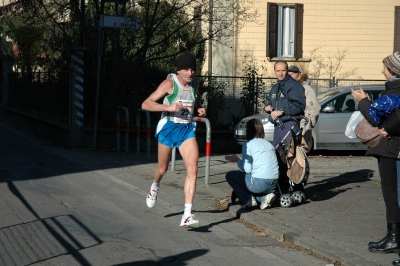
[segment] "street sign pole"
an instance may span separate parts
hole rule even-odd
[[[137,31],[140,27],[140,19],[136,18],[119,16],[100,15],[99,25],[98,42],[98,51],[97,70],[96,87],[95,110],[94,126],[93,139],[93,149],[96,149],[97,145],[97,129],[98,119],[99,99],[100,87],[101,65],[101,54],[103,46],[103,28],[111,28],[128,29]]]

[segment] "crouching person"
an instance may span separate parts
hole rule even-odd
[[[226,174],[226,179],[233,190],[232,195],[236,195],[242,205],[241,208],[248,208],[256,205],[255,200],[261,203],[260,208],[264,209],[271,206],[276,197],[274,192],[277,185],[279,174],[278,163],[275,150],[272,144],[263,139],[265,135],[262,122],[257,119],[252,119],[247,122],[247,128],[246,133],[247,141],[242,147],[242,159],[235,155],[228,155],[224,158],[230,162],[236,162],[241,171],[231,171]]]

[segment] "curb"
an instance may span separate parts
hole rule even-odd
[[[347,266],[379,266],[379,264],[372,263],[354,254],[325,243],[317,239],[310,237],[308,237],[298,232],[294,232],[284,225],[278,224],[274,221],[270,220],[264,216],[255,215],[248,211],[241,209],[240,205],[233,205],[229,204],[228,207],[230,213],[235,217],[239,219],[242,219],[254,225],[263,229],[267,232],[271,234],[271,236],[277,239],[283,239],[288,242],[306,249],[308,249],[315,253],[323,256],[333,261],[337,261]]]

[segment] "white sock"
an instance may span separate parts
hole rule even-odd
[[[153,184],[152,184],[150,189],[150,193],[154,190],[156,190],[158,193],[160,186],[160,184],[158,183],[153,182]]]
[[[185,204],[184,207],[184,217],[188,217],[191,213],[192,209],[192,204]]]

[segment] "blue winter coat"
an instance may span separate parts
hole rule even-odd
[[[285,122],[291,120],[287,115],[294,116],[304,115],[305,105],[306,107],[306,102],[304,88],[300,83],[287,74],[283,80],[278,80],[277,82],[271,89],[266,97],[265,106],[271,105],[275,110],[282,110],[284,113],[284,115],[280,117],[280,121]],[[270,122],[274,123],[270,116]]]

